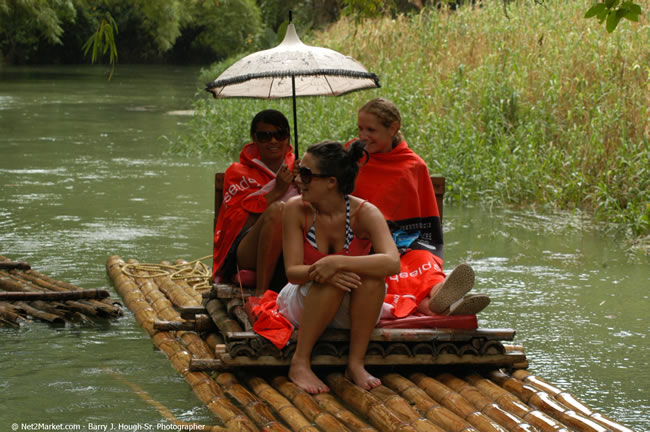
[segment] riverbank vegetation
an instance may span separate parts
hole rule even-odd
[[[380,96],[394,100],[402,112],[404,134],[411,147],[424,158],[433,173],[447,177],[447,199],[464,203],[477,202],[487,206],[502,205],[528,206],[544,210],[563,210],[590,214],[606,231],[621,234],[647,253],[650,240],[650,153],[649,149],[650,29],[645,15],[636,24],[623,20],[612,34],[605,33],[597,21],[583,18],[590,2],[547,1],[541,5],[530,2],[512,2],[505,18],[501,3],[485,2],[482,8],[465,7],[455,11],[426,10],[416,15],[358,21],[344,18],[325,31],[306,37],[297,29],[307,44],[328,47],[352,56],[381,78],[382,89],[355,93],[337,98],[303,98],[298,100],[298,122],[301,147],[323,139],[348,140],[356,135],[356,110],[369,98]],[[196,102],[191,134],[174,143],[174,151],[202,153],[207,157],[234,158],[248,137],[248,123],[256,111],[268,107],[280,108],[290,117],[291,101],[214,100],[207,94]],[[203,82],[212,80],[236,58],[232,58],[203,72]]]

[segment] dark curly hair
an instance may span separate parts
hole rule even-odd
[[[331,176],[337,179],[339,191],[345,195],[351,194],[355,186],[355,181],[359,171],[359,161],[365,156],[366,160],[364,162],[368,160],[368,153],[365,148],[366,144],[364,141],[358,140],[351,143],[347,149],[340,143],[335,141],[324,141],[311,146],[305,151],[315,157],[317,166],[320,172]]]

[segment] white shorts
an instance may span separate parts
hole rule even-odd
[[[276,300],[278,311],[291,322],[294,327],[298,328],[304,307],[304,300],[309,290],[314,283],[311,281],[301,285],[289,283],[280,291]],[[329,323],[328,327],[333,328],[350,329],[350,294],[348,291],[344,296],[341,304],[333,320]],[[381,311],[378,312],[377,323],[381,316]]]

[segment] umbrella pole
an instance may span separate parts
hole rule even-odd
[[[298,132],[297,121],[296,95],[295,84],[295,77],[293,74],[291,77],[292,85],[293,107],[294,130],[295,153],[296,160],[299,158]]]

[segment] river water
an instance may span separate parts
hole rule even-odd
[[[0,255],[31,263],[33,269],[84,288],[106,288],[117,296],[105,272],[106,259],[113,254],[147,263],[180,258],[191,260],[211,254],[213,173],[226,167],[229,162],[165,154],[166,145],[186,129],[189,118],[185,113],[194,98],[210,96],[198,93],[197,68],[169,67],[119,66],[110,82],[104,67],[0,68]],[[493,303],[478,316],[481,327],[517,329],[515,343],[524,345],[530,364],[529,371],[564,389],[598,411],[638,431],[649,430],[650,346],[648,339],[650,263],[646,257],[628,257],[616,242],[597,233],[587,221],[572,215],[545,215],[524,211],[445,206],[444,222],[447,266],[466,260],[477,270],[477,291],[489,293]],[[0,430],[10,430],[15,422],[19,431],[38,423],[73,425],[80,430],[93,430],[89,424],[151,429],[167,424],[160,412],[146,400],[146,395],[168,408],[181,421],[218,424],[161,352],[155,351],[148,335],[138,326],[128,310],[123,318],[94,326],[53,327],[33,321],[17,329],[0,327]]]

